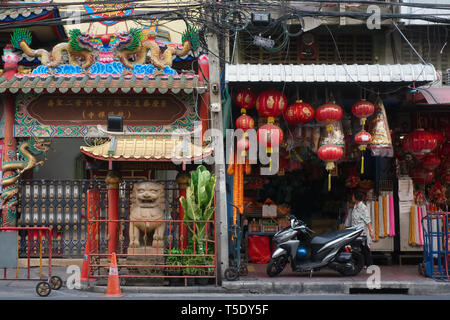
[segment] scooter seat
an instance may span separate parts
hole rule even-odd
[[[347,229],[335,231],[330,233],[316,236],[311,240],[311,245],[315,245],[315,247],[320,247],[325,244],[336,239],[345,235],[347,235],[354,232],[356,230],[352,228],[348,229]]]

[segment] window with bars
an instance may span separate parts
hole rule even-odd
[[[430,26],[432,27],[410,27],[402,32],[421,57],[428,63],[433,64],[437,71],[444,75],[447,69],[450,69],[450,46],[447,44],[448,32],[445,27]],[[400,63],[422,63],[422,61],[407,42],[400,36],[400,52],[399,59]],[[446,82],[444,76],[443,80]]]
[[[272,64],[366,64],[374,64],[374,55],[373,37],[369,34],[340,34],[334,35],[335,43],[329,34],[319,34],[314,36],[314,46],[316,50],[315,58],[311,59],[302,59],[300,53],[302,45],[302,41],[301,37],[294,39],[291,38],[285,49],[275,53],[270,53],[259,47],[252,44],[251,36],[247,35],[243,36],[240,40],[241,55],[242,63],[259,64],[257,63]]]

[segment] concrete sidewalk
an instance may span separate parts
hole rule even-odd
[[[370,290],[368,286],[373,284],[374,275],[365,270],[356,276],[352,277],[344,277],[332,270],[324,269],[313,273],[311,278],[309,273],[302,273],[292,272],[289,267],[276,277],[268,277],[265,270],[267,265],[255,264],[250,264],[248,267],[249,272],[248,276],[242,277],[236,281],[224,281],[223,288],[230,292],[274,293],[333,294],[368,293],[389,292],[416,295],[441,294],[450,295],[450,281],[437,281],[419,274],[418,266],[414,265],[392,266],[379,266],[380,270],[380,289]]]
[[[221,287],[214,286],[168,287],[122,286],[122,292],[139,293],[200,293],[261,294],[306,294],[311,295],[320,294],[383,293],[419,295],[450,295],[450,281],[437,281],[419,274],[417,266],[380,266],[380,290],[369,290],[367,282],[372,275],[365,270],[355,277],[344,277],[332,270],[322,270],[314,273],[311,279],[309,273],[296,273],[286,269],[279,276],[272,278],[268,277],[265,272],[266,265],[252,264],[248,266],[249,274],[236,281],[223,281]],[[106,286],[95,286],[87,289],[96,292],[106,292]]]
[[[368,290],[367,281],[372,275],[365,270],[355,277],[344,277],[332,270],[325,269],[314,273],[311,279],[309,273],[294,273],[287,268],[279,276],[272,278],[268,277],[265,271],[266,265],[256,264],[250,264],[248,267],[249,271],[248,275],[235,281],[223,281],[222,286],[215,285],[178,287],[164,286],[121,286],[122,293],[186,294],[192,293],[231,294],[253,294],[257,295],[268,294],[302,294],[306,295],[366,293],[379,293],[378,290]],[[437,281],[419,274],[417,265],[404,265],[402,266],[380,266],[381,291],[385,293],[394,293],[414,295],[445,295],[450,296],[450,281]],[[18,287],[24,288],[26,284],[20,284],[13,280],[0,281],[0,291]],[[65,282],[70,275],[65,267],[54,267],[51,275],[59,275]],[[106,293],[106,286],[94,285],[82,291],[89,293]],[[31,277],[35,279],[39,277],[39,268],[31,268]],[[15,277],[15,270],[8,270],[8,277]],[[30,289],[35,287],[36,281],[29,283]],[[44,278],[47,273],[48,269],[43,267]]]

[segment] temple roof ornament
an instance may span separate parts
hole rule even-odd
[[[51,52],[44,49],[34,49],[30,47],[32,40],[31,32],[24,28],[15,29],[11,37],[11,43],[16,49],[21,50],[29,57],[39,57],[42,64],[33,70],[31,74],[40,75],[72,75],[81,74],[104,75],[121,75],[125,74],[146,75],[176,75],[177,73],[172,67],[172,62],[175,57],[182,57],[187,55],[193,50],[198,49],[197,31],[194,27],[190,27],[183,33],[182,44],[166,44],[166,48],[161,52],[161,45],[156,40],[156,35],[152,28],[146,28],[142,29],[132,28],[126,33],[95,35],[83,33],[78,29],[69,30],[70,37],[69,41],[55,45]],[[67,53],[68,60],[67,62],[64,53]]]

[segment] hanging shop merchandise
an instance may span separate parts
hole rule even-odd
[[[447,203],[446,185],[450,179],[450,144],[446,142],[447,131],[445,127],[439,126],[414,129],[407,133],[398,131],[398,123],[390,130],[384,102],[378,97],[371,102],[363,99],[353,103],[347,111],[331,99],[315,108],[305,100],[296,99],[291,104],[282,92],[273,89],[259,91],[248,88],[236,91],[235,105],[240,110],[235,119],[236,128],[246,132],[250,129],[257,129],[258,145],[269,154],[278,146],[280,154],[278,174],[268,176],[261,175],[261,170],[251,170],[247,161],[243,166],[243,178],[233,177],[235,203],[240,207],[252,201],[248,212],[249,240],[254,235],[269,237],[283,226],[287,213],[298,215],[304,219],[311,219],[313,229],[319,234],[335,230],[343,220],[344,206],[348,195],[355,190],[363,191],[366,195],[365,202],[370,211],[375,237],[373,245],[380,251],[394,252],[393,237],[400,236],[420,250],[424,241],[418,236],[421,218],[427,211],[412,199],[394,200],[394,179],[411,176],[411,188],[422,189],[428,203]],[[243,140],[237,142],[236,154],[242,157],[248,157],[249,142]],[[401,170],[402,165],[398,159],[398,154],[409,155],[408,170]],[[396,226],[396,206],[400,206],[400,226]],[[272,212],[272,216],[265,216],[262,212]],[[391,108],[390,101],[389,112],[397,112]],[[274,206],[277,210],[266,210]],[[394,138],[396,154],[394,158]],[[401,228],[406,222],[406,230]],[[392,117],[393,125],[396,118]]]

